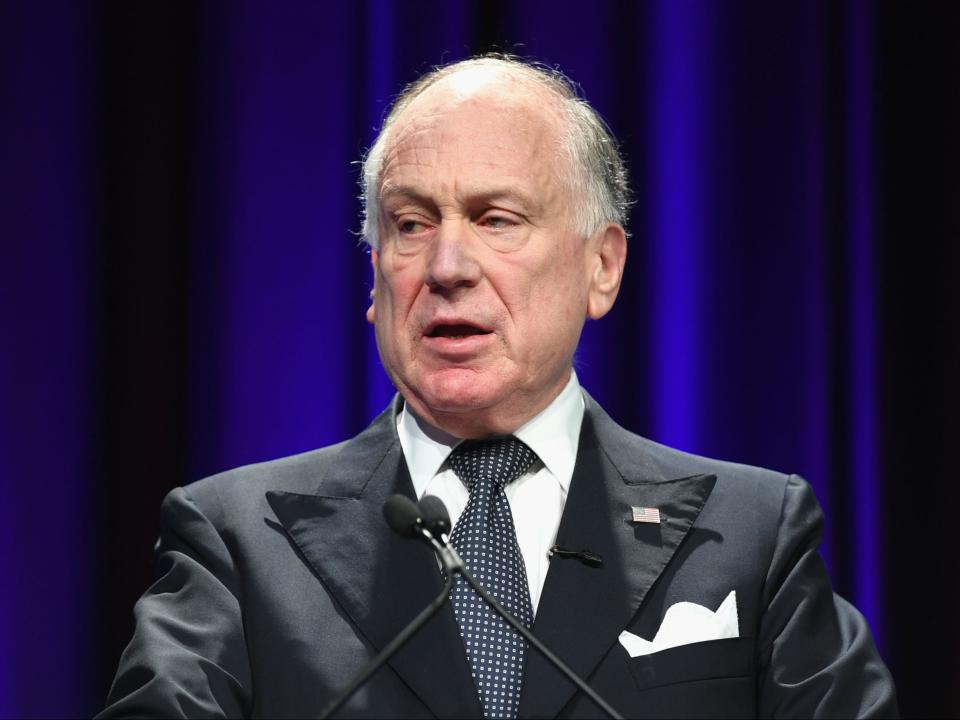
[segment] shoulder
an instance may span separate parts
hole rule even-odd
[[[234,537],[244,537],[263,523],[263,517],[273,517],[267,498],[269,492],[284,492],[307,495],[316,494],[320,484],[347,442],[334,445],[304,453],[236,468],[207,477],[170,491],[163,502],[161,510],[162,527],[189,534],[199,527],[209,525],[219,534]]]
[[[316,491],[327,469],[336,459],[341,450],[349,441],[336,444],[293,455],[238,467],[194,481],[185,487],[191,497],[198,502],[208,501],[216,498],[223,502],[236,502],[260,489],[302,493],[307,494]]]
[[[792,491],[809,492],[809,485],[799,476],[742,463],[710,458],[678,450],[633,433],[620,426],[594,401],[588,397],[585,422],[590,424],[588,431],[594,433],[602,450],[627,482],[633,484],[666,482],[699,475],[715,476],[716,481],[711,497],[711,506],[725,505],[731,508],[749,508],[775,520],[779,516],[787,495]]]
[[[171,492],[166,502],[189,502],[217,525],[228,524],[263,515],[267,509],[267,493],[281,493],[301,495],[325,495],[350,494],[350,486],[368,477],[379,462],[397,443],[394,406],[384,411],[359,435],[339,443],[291,456],[239,467],[204,478]]]

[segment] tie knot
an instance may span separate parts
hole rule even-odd
[[[450,466],[472,492],[476,480],[487,480],[497,484],[501,489],[508,484],[527,472],[537,458],[536,454],[526,445],[514,436],[483,440],[467,440],[458,445],[447,459]]]

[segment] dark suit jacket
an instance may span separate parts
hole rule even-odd
[[[558,535],[558,544],[601,554],[602,569],[555,556],[546,579],[533,631],[626,717],[817,716],[895,716],[894,686],[860,613],[833,593],[818,550],[823,516],[808,485],[799,478],[683,454],[624,431],[588,397],[576,466]],[[395,428],[399,399],[362,434],[346,442],[306,454],[231,471],[171,492],[163,505],[158,579],[137,604],[135,636],[124,654],[103,716],[228,716],[303,717],[315,715],[378,650],[441,591],[437,561],[426,546],[394,536],[382,519],[381,506],[390,493],[414,494]],[[482,717],[453,612],[447,605],[339,712],[340,717]],[[715,610],[730,591],[736,589],[741,637],[691,644],[631,660],[617,638],[624,628],[650,640],[671,604],[689,600]],[[520,707],[520,717],[601,717],[601,712],[532,650],[528,655]],[[631,506],[659,507],[661,525],[631,523]]]

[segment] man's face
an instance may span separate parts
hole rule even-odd
[[[514,83],[502,83],[464,95],[442,81],[417,98],[398,118],[388,139],[381,170],[380,249],[372,253],[376,295],[367,317],[375,323],[378,346],[386,370],[413,410],[432,423],[462,437],[512,431],[550,403],[568,379],[574,351],[589,307],[597,267],[597,242],[586,241],[574,231],[570,213],[574,203],[566,179],[569,164],[562,154],[559,120],[549,98]]]

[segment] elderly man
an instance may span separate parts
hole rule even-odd
[[[624,221],[628,198],[624,166],[602,121],[562,76],[512,59],[486,57],[453,64],[426,75],[399,97],[364,164],[367,235],[376,288],[369,312],[384,365],[400,394],[363,434],[336,446],[223,474],[172,492],[164,503],[159,578],[138,603],[136,633],[124,655],[103,716],[307,716],[317,714],[440,590],[444,578],[429,549],[393,536],[381,518],[381,505],[393,493],[442,498],[455,524],[451,540],[487,589],[624,716],[895,716],[893,685],[859,612],[833,593],[817,550],[823,518],[808,486],[797,477],[690,456],[637,437],[617,426],[579,386],[571,364],[585,318],[602,318],[616,301],[627,250]],[[342,717],[597,717],[603,713],[495,615],[461,579],[449,603],[345,704]]]

